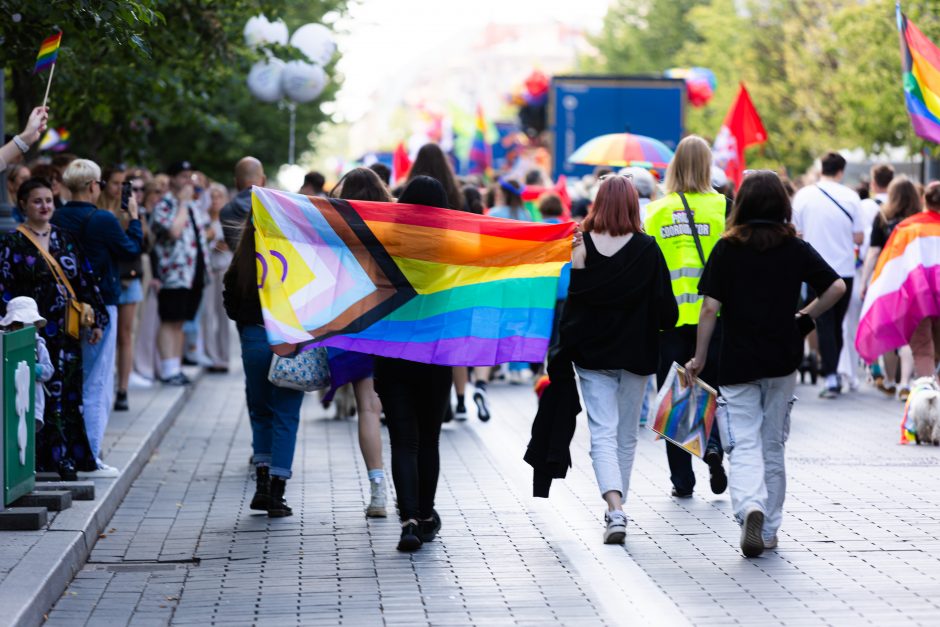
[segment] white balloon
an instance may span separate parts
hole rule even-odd
[[[265,61],[259,61],[252,66],[247,79],[249,89],[254,97],[264,102],[275,102],[283,98],[282,76],[286,65],[281,59],[271,58]]]
[[[288,42],[288,32],[287,25],[282,21],[270,22],[263,14],[250,18],[246,24],[244,30],[244,35],[247,46],[256,47],[266,44],[275,44],[286,45]]]
[[[327,78],[323,69],[319,66],[302,61],[295,60],[287,63],[281,76],[283,90],[290,99],[298,103],[305,103],[314,100],[321,94],[327,83]]]
[[[336,47],[332,33],[328,28],[320,24],[310,23],[299,27],[290,38],[290,44],[303,52],[312,62],[322,66],[327,65],[333,57]]]

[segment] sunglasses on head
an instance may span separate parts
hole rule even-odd
[[[610,173],[602,176],[598,180],[602,182],[612,178],[621,177],[626,179],[632,181],[634,177],[632,173],[626,173],[622,174],[614,173]]]

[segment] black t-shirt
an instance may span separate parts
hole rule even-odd
[[[895,227],[899,224],[900,220],[896,220],[886,221],[880,212],[874,217],[870,239],[870,247],[883,249]]]
[[[840,277],[808,242],[792,237],[775,248],[762,252],[721,239],[712,251],[699,284],[699,292],[720,301],[723,329],[719,370],[719,385],[739,384],[763,378],[785,376],[795,371],[802,358],[803,336],[797,326],[795,315],[798,310],[802,282],[808,283],[819,295]]]

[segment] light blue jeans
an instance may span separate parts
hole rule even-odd
[[[84,422],[89,445],[96,459],[100,463],[101,446],[111,411],[114,393],[115,362],[116,350],[118,309],[117,305],[107,305],[106,309],[110,319],[108,326],[104,329],[102,339],[95,345],[88,344],[87,335],[82,342],[83,376],[83,404]]]
[[[238,326],[245,377],[247,406],[252,429],[253,449],[253,462],[257,465],[268,465],[272,476],[288,479],[292,476],[291,470],[299,422],[299,415],[305,392],[276,386],[269,382],[268,373],[273,355],[264,328],[257,325]]]
[[[639,419],[645,391],[649,377],[637,375],[624,370],[592,370],[576,367],[588,420],[591,438],[591,457],[601,496],[610,491],[618,491],[626,502],[638,438]]]
[[[784,377],[764,378],[743,384],[720,386],[719,408],[716,417],[723,445],[730,458],[729,486],[733,513],[740,524],[750,509],[757,508],[764,513],[763,538],[768,541],[775,536],[781,525],[786,488],[785,456],[785,443],[789,435],[791,407],[796,399],[793,394],[796,380],[795,373]]]

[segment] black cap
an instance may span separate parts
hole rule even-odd
[[[187,170],[191,171],[195,169],[192,164],[187,160],[183,160],[170,164],[166,169],[166,173],[170,176],[175,176],[180,173]]]

